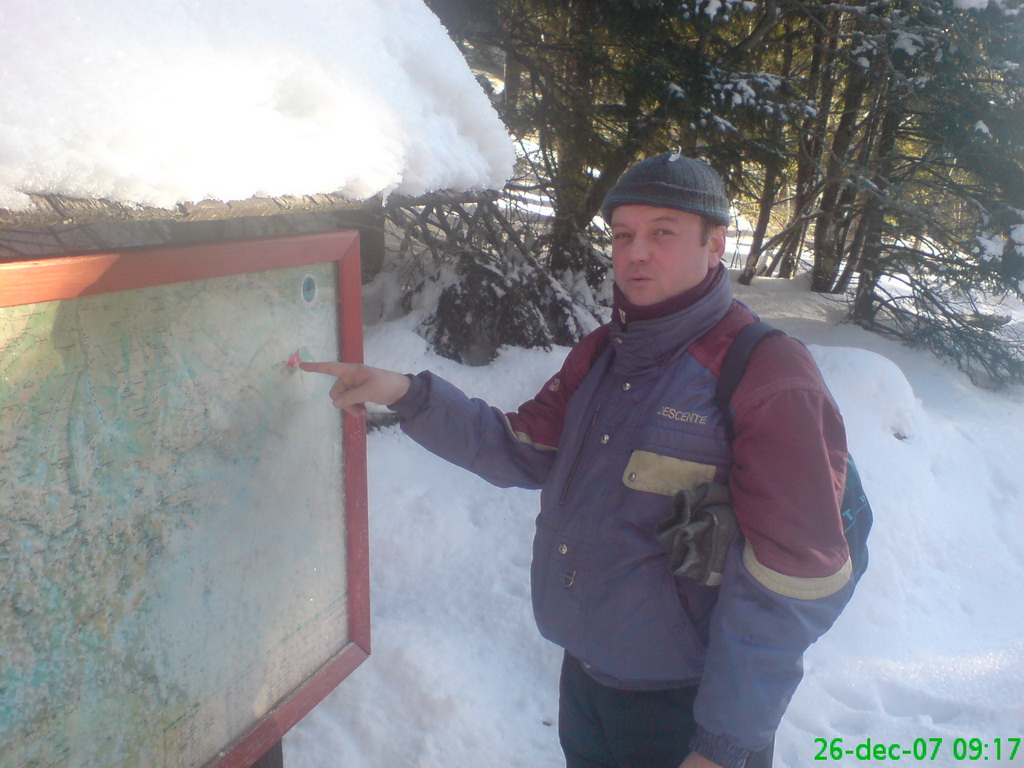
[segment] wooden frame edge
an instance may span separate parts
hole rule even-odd
[[[346,229],[321,233],[212,243],[151,247],[0,263],[0,307],[16,306],[198,280],[304,264],[338,262],[338,317],[339,359],[355,363],[363,362],[360,247],[358,231]],[[206,764],[208,768],[248,768],[330,693],[370,655],[369,546],[365,417],[344,413],[343,417],[344,477],[346,524],[349,642],[304,681],[286,695],[243,736]]]
[[[302,249],[302,263],[312,264],[339,260],[339,240],[346,253],[355,247],[358,254],[358,233],[354,230],[337,230],[325,233],[188,245],[151,247],[0,263],[0,307],[15,306],[189,281],[222,277],[248,271],[259,271],[281,267],[279,251],[282,246],[289,250]]]
[[[346,506],[348,609],[350,643],[271,709],[246,736],[210,764],[210,768],[248,768],[280,740],[307,714],[324,699],[371,654],[369,572],[369,538],[365,416],[356,416],[343,412],[344,479]],[[361,293],[361,266],[359,256],[359,240],[357,234],[339,260],[338,283],[339,360],[352,363],[363,363]],[[348,315],[341,309],[346,305],[350,308]]]

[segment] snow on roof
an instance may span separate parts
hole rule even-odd
[[[32,203],[25,193],[97,198],[163,208],[186,202],[336,193],[353,201],[393,193],[415,196],[442,189],[465,190],[501,187],[512,172],[513,150],[508,135],[460,53],[436,17],[418,0],[149,0],[0,0],[0,26],[5,32],[0,63],[0,208],[25,211]]]

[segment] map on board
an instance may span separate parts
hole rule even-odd
[[[340,418],[326,398],[327,380],[286,364],[297,348],[303,360],[338,358],[337,265],[326,263],[0,309],[0,765],[27,768],[205,765],[347,642],[344,496]]]

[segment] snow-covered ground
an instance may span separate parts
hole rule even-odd
[[[1024,738],[1024,449],[1024,387],[996,393],[975,388],[961,373],[926,354],[839,323],[842,305],[809,292],[806,281],[757,280],[752,287],[735,286],[737,294],[770,321],[808,343],[844,413],[850,442],[875,510],[870,566],[852,602],[832,630],[807,653],[805,676],[777,736],[776,765],[787,768],[815,765],[824,739],[842,738],[850,750],[867,740],[912,750],[916,739],[942,739],[934,766],[959,766],[956,756],[978,754],[992,764],[1024,764],[1024,746],[1008,761],[1015,739]],[[373,656],[285,738],[288,768],[477,768],[481,766],[554,767],[562,764],[556,733],[558,649],[540,638],[534,626],[529,601],[529,562],[537,493],[497,489],[425,452],[392,427],[369,435]],[[414,331],[415,317],[367,328],[366,362],[409,372],[429,368],[504,409],[513,409],[536,390],[560,364],[566,351],[508,349],[487,368],[467,368],[432,354]],[[972,737],[987,745],[981,754],[970,749]],[[833,765],[864,764],[851,756]],[[930,755],[938,742],[923,742]]]

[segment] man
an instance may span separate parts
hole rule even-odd
[[[838,505],[847,472],[843,422],[807,349],[786,335],[771,336],[757,346],[732,400],[735,439],[730,443],[713,396],[725,354],[739,330],[756,319],[732,294],[723,259],[729,208],[721,179],[705,164],[673,153],[650,158],[627,171],[606,198],[601,212],[613,231],[614,319],[572,348],[559,373],[513,415],[466,396],[428,371],[413,377],[367,367],[327,363],[302,364],[303,369],[338,377],[330,393],[336,407],[356,410],[369,400],[397,410],[404,431],[428,449],[498,485],[542,489],[531,577],[535,617],[542,634],[565,649],[560,688],[559,735],[569,768],[688,768],[770,766],[772,738],[801,675],[801,654],[834,620],[852,594],[851,565]],[[680,493],[712,486],[727,486],[740,532],[729,545],[718,587],[674,574],[654,528],[672,514]]]

